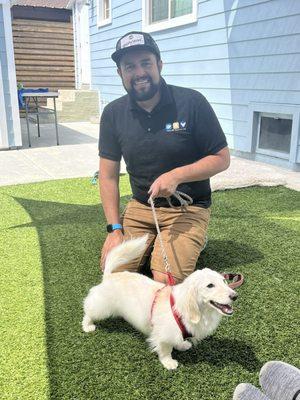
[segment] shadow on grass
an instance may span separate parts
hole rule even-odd
[[[209,364],[220,368],[233,363],[239,364],[246,370],[252,372],[257,370],[261,364],[257,358],[251,346],[242,341],[234,339],[222,339],[214,337],[209,337],[202,341],[195,347],[186,352],[173,351],[174,357],[181,363],[185,365],[190,364],[195,365],[199,363]],[[107,334],[118,333],[120,334],[125,333],[132,335],[140,342],[145,342],[145,338],[142,334],[138,332],[125,321],[119,318],[109,319],[97,323],[97,328],[107,332]]]
[[[212,365],[218,368],[234,364],[238,364],[242,366],[244,370],[247,370],[251,372],[258,370],[261,364],[257,358],[251,346],[242,341],[230,339],[220,339],[215,337],[211,337],[200,342],[198,346],[192,349],[188,352],[176,352],[175,357],[180,362],[184,364],[192,364],[203,363]]]
[[[263,254],[255,248],[245,243],[228,240],[209,240],[207,246],[200,256],[197,265],[198,268],[204,268],[206,267],[211,268],[219,272],[238,272],[234,270],[239,266],[256,262],[264,258]]]
[[[120,319],[103,321],[94,335],[83,334],[81,330],[82,310],[82,302],[89,288],[100,281],[98,266],[100,247],[105,238],[105,220],[102,209],[97,205],[70,204],[15,198],[31,217],[33,222],[19,226],[25,229],[33,226],[37,230],[40,246],[43,271],[45,308],[46,341],[51,399],[94,399],[101,398],[98,392],[105,391],[105,398],[110,398],[113,387],[122,387],[124,376],[129,376],[138,363],[142,364],[141,370],[148,374],[152,374],[152,362],[158,365],[157,359],[149,351],[142,335]],[[199,347],[186,354],[181,353],[178,357],[183,364],[202,362],[217,366],[226,365],[232,362],[240,363],[245,369],[252,370],[258,367],[257,361],[251,348],[242,342],[210,338],[202,343]],[[249,263],[263,256],[248,246],[231,242],[212,240],[201,258],[201,266],[214,265],[223,270],[233,266],[232,259],[236,260],[234,265]],[[142,380],[138,384],[147,391],[147,383]],[[112,390],[110,388],[112,372],[114,377]],[[125,204],[129,197],[123,197],[121,202]],[[134,361],[126,361],[129,353]],[[157,375],[154,380],[163,378]]]

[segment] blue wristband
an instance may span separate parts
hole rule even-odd
[[[117,229],[121,229],[122,231],[123,227],[121,224],[112,224],[112,229],[113,231]]]
[[[123,226],[120,224],[111,224],[107,225],[107,232],[109,233],[113,232],[113,231],[118,229],[123,230]]]

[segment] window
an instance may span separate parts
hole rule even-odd
[[[165,29],[190,23],[197,21],[197,0],[144,0],[143,5],[143,30],[148,31],[153,31]]]
[[[103,26],[111,23],[111,0],[98,0],[97,3],[97,13],[98,27],[101,26]]]
[[[273,155],[279,155],[280,152],[281,158],[288,158],[290,151],[291,138],[292,128],[292,115],[263,113],[260,113],[259,119],[258,132],[257,151],[261,153]]]

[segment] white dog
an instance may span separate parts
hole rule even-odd
[[[152,350],[158,353],[159,359],[166,369],[177,369],[178,363],[171,355],[173,348],[183,351],[189,349],[192,345],[189,340],[185,340],[182,330],[186,329],[189,333],[193,344],[213,333],[219,324],[222,315],[231,315],[233,311],[230,305],[237,297],[236,292],[229,287],[221,274],[207,268],[195,271],[181,283],[171,287],[155,281],[141,274],[128,272],[110,273],[117,267],[141,256],[146,247],[147,235],[140,238],[127,241],[116,247],[108,254],[102,283],[92,288],[84,301],[84,316],[82,324],[84,332],[92,332],[96,328],[94,322],[110,317],[121,317],[147,336]],[[172,308],[169,300],[172,294],[175,303]]]

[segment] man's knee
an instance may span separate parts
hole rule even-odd
[[[168,284],[168,278],[166,273],[158,272],[160,271],[155,271],[153,270],[152,272],[154,281],[160,282],[166,284]],[[173,277],[175,281],[176,284],[180,282],[179,281],[178,279]]]

